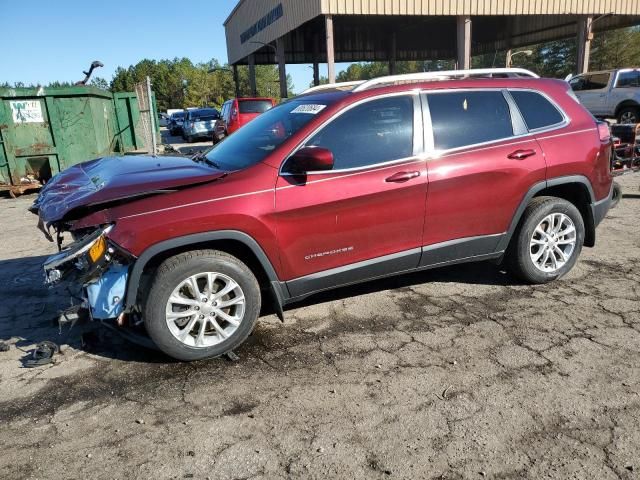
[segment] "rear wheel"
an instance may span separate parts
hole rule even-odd
[[[148,294],[144,310],[145,325],[150,337],[164,353],[179,360],[188,361],[217,357],[232,350],[241,344],[251,332],[257,320],[261,303],[260,289],[256,278],[247,266],[237,258],[220,251],[210,250],[201,250],[180,254],[167,260],[159,267]]]
[[[575,264],[583,246],[585,229],[583,219],[577,208],[568,201],[554,197],[539,197],[532,200],[525,211],[507,253],[507,259],[514,274],[521,279],[529,283],[541,284],[549,282],[561,277],[570,271]]]
[[[624,107],[619,111],[618,116],[618,123],[625,124],[635,124],[640,123],[640,108],[633,106]]]

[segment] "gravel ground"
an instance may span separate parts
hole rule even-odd
[[[41,261],[56,249],[35,230],[36,218],[25,210],[34,196],[0,200],[0,286],[0,339],[10,342],[11,350],[0,354],[0,478],[203,479],[343,478],[466,479],[487,478],[640,479],[640,197],[638,176],[622,177],[625,197],[599,227],[597,248],[585,250],[576,268],[562,280],[548,286],[522,286],[490,263],[464,265],[390,279],[320,295],[287,310],[284,325],[271,315],[263,318],[245,345],[238,350],[239,362],[222,359],[184,364],[129,344],[93,325],[77,325],[60,333],[53,323],[57,310],[68,302],[64,289],[46,290],[41,283]],[[47,338],[63,345],[53,365],[33,370],[22,366],[34,344]]]

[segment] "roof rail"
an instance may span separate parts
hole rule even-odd
[[[332,83],[324,84],[312,87],[302,92],[300,95],[305,94],[311,93],[323,90],[330,89],[337,89],[349,87],[354,87],[362,84],[366,82],[364,79],[359,81],[350,81],[346,82]]]
[[[361,83],[353,89],[353,92],[360,92],[380,85],[391,84],[398,82],[413,82],[443,80],[462,77],[492,76],[496,74],[512,76],[539,78],[539,76],[529,70],[521,68],[485,68],[481,69],[456,70],[442,71],[435,71],[378,77]]]

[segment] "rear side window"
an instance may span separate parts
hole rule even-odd
[[[262,113],[272,108],[272,104],[271,101],[265,100],[239,100],[239,109],[241,114]]]
[[[439,150],[444,150],[492,141],[507,138],[513,136],[513,129],[509,107],[501,91],[459,91],[461,92],[433,93],[427,95],[433,129],[435,148]]]
[[[621,72],[618,76],[616,87],[621,88],[627,88],[640,87],[640,71],[630,71],[626,72]]]
[[[409,96],[398,96],[369,101],[349,110],[331,122],[307,142],[306,146],[317,146],[327,148],[334,154],[334,170],[371,166],[377,164],[413,156],[414,118],[414,99]]]
[[[561,123],[564,119],[562,115],[552,103],[547,100],[544,96],[536,92],[528,91],[510,91],[524,119],[528,129],[531,130],[547,127]]]

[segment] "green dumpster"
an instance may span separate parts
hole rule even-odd
[[[135,93],[113,93],[92,87],[76,86],[59,88],[0,88],[0,191],[7,190],[14,196],[30,189],[38,188],[54,174],[76,163],[113,154],[121,154],[132,151],[140,152],[145,150],[139,131],[140,114]]]

